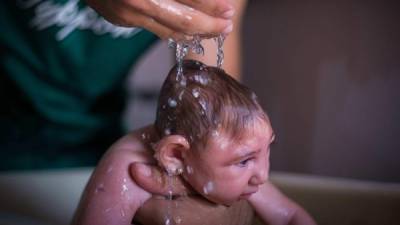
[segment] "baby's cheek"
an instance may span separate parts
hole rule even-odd
[[[245,168],[248,170],[255,170],[253,169],[257,166],[256,165],[254,161],[251,161],[247,164],[249,165]]]

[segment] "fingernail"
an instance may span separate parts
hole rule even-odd
[[[138,163],[138,164],[135,165],[137,166],[139,173],[140,173],[145,176],[148,177],[150,177],[152,172],[151,173],[151,169],[146,165]]]
[[[222,33],[224,34],[228,34],[228,33],[232,32],[233,28],[233,25],[231,21],[230,24],[224,29]]]
[[[232,18],[235,13],[235,10],[233,9],[229,9],[231,10],[228,10],[222,14],[222,17],[228,19]]]

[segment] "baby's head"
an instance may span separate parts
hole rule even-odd
[[[183,78],[177,77],[177,66],[171,70],[162,87],[159,99],[155,127],[160,139],[156,146],[156,155],[160,165],[173,174],[182,174],[183,178],[196,190],[209,200],[219,203],[228,205],[241,198],[245,198],[258,190],[258,186],[266,181],[269,168],[269,146],[273,138],[273,132],[268,117],[259,104],[255,95],[252,91],[229,76],[223,70],[213,67],[209,67],[197,61],[183,61]]]

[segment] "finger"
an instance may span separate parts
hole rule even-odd
[[[153,194],[157,194],[167,196],[172,192],[172,195],[186,195],[192,192],[183,182],[178,176],[168,176],[163,172],[156,166],[140,163],[133,163],[130,167],[130,172],[133,179],[137,184],[145,190]]]
[[[146,19],[142,27],[149,31],[157,35],[159,38],[164,39],[171,38],[175,40],[179,40],[184,39],[184,34],[177,32],[161,24],[152,18],[148,17],[147,16],[147,21]]]
[[[179,2],[192,8],[192,10],[195,9],[205,13],[211,16],[219,17],[227,19],[231,19],[233,16],[235,12],[234,8],[230,1],[226,0],[176,0]]]
[[[201,34],[211,34],[215,36],[221,33],[226,34],[232,32],[233,25],[231,20],[213,17],[202,12],[188,7],[187,6],[172,0],[154,1],[127,1],[121,2],[127,8],[133,11],[137,11],[150,17],[157,21],[159,23],[178,33],[183,33],[188,35]]]
[[[178,33],[171,29],[159,23],[152,18],[132,8],[130,8],[120,2],[117,1],[113,4],[108,4],[108,10],[105,10],[102,8],[95,9],[102,12],[104,11],[103,16],[109,21],[117,25],[125,27],[139,27],[144,28],[150,31],[155,34],[162,39],[171,38],[178,40],[182,38],[183,34]],[[106,14],[111,11],[115,13],[112,14]]]

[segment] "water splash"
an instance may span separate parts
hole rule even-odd
[[[225,35],[221,34],[219,36],[214,38],[215,41],[217,45],[217,67],[220,68],[221,68],[224,60],[224,56],[223,47],[224,41],[226,37]]]
[[[182,65],[184,57],[191,51],[196,54],[203,55],[204,55],[204,48],[201,44],[202,39],[199,35],[195,35],[191,38],[183,40],[175,41],[172,39],[168,39],[168,44],[169,48],[175,49],[175,54],[177,65],[178,63],[176,81],[180,82],[182,86],[186,86],[186,82],[182,81],[183,79],[183,69]]]
[[[167,181],[167,185],[168,193],[166,197],[167,203],[167,209],[165,217],[165,225],[171,225],[172,215],[172,202],[173,198],[172,185],[172,174],[168,173]]]

